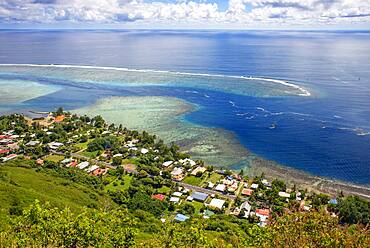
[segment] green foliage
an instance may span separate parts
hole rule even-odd
[[[89,143],[87,147],[87,151],[91,152],[104,150],[107,149],[114,149],[118,147],[119,146],[119,142],[117,137],[112,135],[105,137],[100,137],[95,139]]]
[[[162,215],[168,207],[167,203],[152,199],[148,194],[141,192],[137,192],[130,200],[128,203],[128,208],[132,210],[136,210],[138,209],[143,210],[149,212],[155,216],[158,217]]]
[[[41,206],[40,202],[37,201],[24,211],[22,215],[16,218],[11,228],[0,236],[0,244],[5,244],[6,246],[31,247],[134,247],[136,230],[133,227],[134,224],[125,211],[117,210],[110,211],[109,213],[104,211],[84,209],[81,213],[75,214],[68,209],[60,210],[57,208],[51,208],[48,204]]]
[[[359,223],[365,225],[369,225],[370,211],[370,202],[363,200],[356,196],[350,196],[346,198],[340,198],[337,205],[336,210],[338,212],[340,220],[341,221],[345,223],[354,224]]]

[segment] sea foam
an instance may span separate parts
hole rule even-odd
[[[33,67],[56,68],[89,69],[106,70],[110,70],[132,72],[139,72],[143,73],[147,72],[154,73],[160,73],[176,75],[196,76],[205,77],[211,77],[230,78],[248,80],[262,81],[274,83],[286,86],[294,89],[300,91],[299,96],[311,96],[311,93],[306,89],[298,85],[280,79],[276,79],[265,77],[240,76],[217,74],[199,73],[181,72],[177,72],[165,70],[141,69],[133,69],[121,67],[94,66],[88,65],[74,65],[52,64],[0,64],[0,66],[16,66]]]

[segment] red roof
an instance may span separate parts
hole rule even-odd
[[[270,210],[268,209],[257,209],[256,212],[258,214],[266,216],[269,216],[270,212]]]
[[[64,115],[60,115],[55,117],[55,122],[62,122],[65,118],[65,116]]]
[[[251,189],[243,189],[242,192],[243,195],[251,196],[253,192],[253,190]]]
[[[0,150],[0,154],[6,154],[7,153],[11,151],[9,150]]]
[[[156,195],[152,195],[152,199],[154,199],[162,201],[164,200],[166,196],[162,194],[154,194]]]
[[[0,135],[0,139],[11,139],[11,135]]]
[[[106,174],[109,169],[110,168],[101,169],[103,168],[99,168],[97,169],[92,172],[91,171],[91,175],[98,176],[98,175],[102,175]]]
[[[66,166],[69,167],[76,167],[77,163],[77,161],[73,161],[71,162]]]

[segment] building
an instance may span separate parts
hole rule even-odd
[[[100,168],[98,167],[100,166],[94,165],[86,169],[87,173],[90,173]]]
[[[203,174],[207,169],[204,167],[198,166],[200,167],[196,167],[191,173],[191,175],[195,175],[194,176],[198,174],[199,173]]]
[[[207,199],[208,195],[208,194],[200,192],[193,192],[191,196],[193,199],[198,201],[203,202]]]
[[[164,200],[166,196],[162,194],[155,194],[154,196],[153,194],[151,198],[154,199],[162,201]]]
[[[263,227],[267,225],[267,222],[270,215],[270,210],[268,209],[257,209],[255,214],[256,214],[257,218],[258,216],[260,220],[259,226]]]
[[[169,201],[175,203],[179,203],[180,199],[179,197],[171,197]]]
[[[165,161],[162,165],[162,166],[167,167],[173,164],[173,161]]]
[[[95,176],[104,175],[108,172],[109,168],[103,168],[105,169],[101,168],[99,168],[90,173],[91,175]]]
[[[191,159],[187,158],[185,159],[180,159],[179,162],[184,165],[190,165],[192,167],[196,165],[196,162]]]
[[[3,158],[4,163],[5,162],[13,159],[17,157],[19,155],[15,154],[11,154]]]
[[[280,192],[277,194],[281,197],[286,198],[290,198],[290,194],[285,192]]]
[[[215,208],[222,209],[225,202],[225,200],[218,199],[214,198],[215,199],[212,199],[209,205],[211,207]]]
[[[226,185],[222,184],[218,184],[215,189],[217,191],[224,192],[226,189]]]
[[[253,183],[250,187],[253,189],[257,189],[259,185],[255,183]]]
[[[182,193],[180,192],[174,192],[172,195],[176,197],[181,197],[182,195]]]
[[[41,143],[39,142],[41,141],[30,141],[24,145],[29,146],[35,146]]]
[[[85,161],[80,163],[77,165],[77,168],[82,169],[80,170],[87,168],[89,166],[89,162]]]
[[[252,195],[253,191],[252,189],[244,188],[243,187],[242,194],[242,195],[251,196]]]
[[[191,217],[186,216],[182,214],[177,214],[174,219],[176,221],[183,222],[190,218]]]
[[[63,143],[57,142],[52,142],[48,144],[49,148],[53,150],[56,150],[64,145]]]
[[[245,213],[243,217],[247,218],[249,215],[251,210],[251,206],[246,200],[245,202],[241,204],[240,209],[245,211],[243,212]]]

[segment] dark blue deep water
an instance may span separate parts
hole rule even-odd
[[[256,154],[289,166],[317,175],[370,185],[370,32],[265,32],[161,31],[0,31],[0,63],[56,64],[89,65],[152,69],[187,72],[261,76],[279,78],[301,83],[314,93],[314,97],[281,97],[265,98],[251,97],[208,90],[197,90],[199,94],[192,94],[191,89],[167,87],[142,87],[118,92],[114,89],[104,88],[87,89],[69,88],[65,92],[30,100],[29,107],[43,108],[63,105],[70,109],[93,103],[97,98],[113,95],[161,95],[178,97],[201,106],[200,110],[186,116],[186,120],[206,126],[222,128],[233,132],[244,146]],[[198,96],[206,94],[209,98]],[[271,129],[272,123],[277,128]]]

